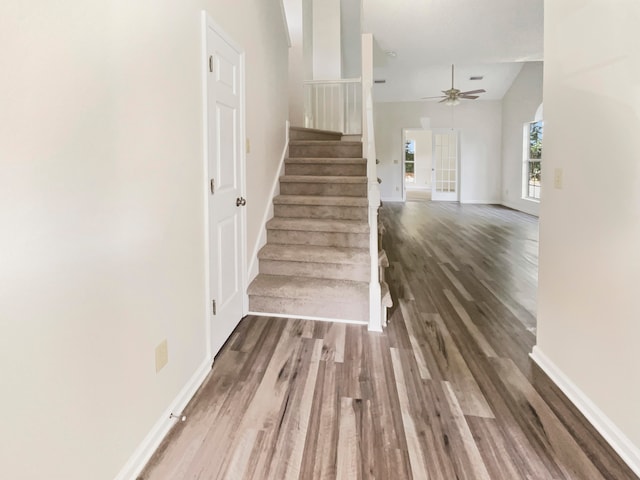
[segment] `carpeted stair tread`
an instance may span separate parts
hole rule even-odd
[[[317,301],[319,299],[329,299],[331,303],[354,303],[364,301],[368,303],[369,287],[368,283],[363,282],[305,277],[259,274],[248,288],[248,294],[252,296],[286,298]]]
[[[347,157],[338,157],[334,158],[320,157],[290,157],[285,159],[285,163],[290,164],[348,164],[365,165],[367,164],[367,160],[363,158]]]
[[[367,176],[323,176],[301,175],[286,175],[280,177],[280,183],[317,183],[340,184],[367,184]]]
[[[290,127],[290,140],[294,141],[297,140],[341,140],[343,136],[341,132],[309,128],[301,127]]]
[[[322,133],[327,134],[338,135],[342,136],[343,134],[342,132],[330,130],[305,127],[289,126],[290,131],[304,132],[315,133]]]
[[[390,291],[389,286],[386,282],[380,282],[381,290],[381,302],[384,307],[390,308],[393,306],[393,302]]]
[[[330,140],[292,140],[289,142],[290,146],[361,146],[363,142],[356,141]]]
[[[295,195],[279,195],[274,198],[273,203],[283,205],[322,205],[333,206],[356,207],[368,207],[368,199],[365,197],[328,196]]]
[[[258,258],[262,260],[274,260],[292,262],[307,262],[320,263],[343,264],[362,264],[366,265],[370,263],[369,256],[369,250],[361,248],[328,247],[307,245],[287,245],[267,244],[262,248],[258,254]]]
[[[378,253],[379,253],[378,258],[378,263],[379,267],[388,268],[390,264],[386,253],[384,249],[380,249]]]
[[[298,218],[276,217],[268,221],[266,226],[268,230],[288,230],[310,232],[333,232],[356,233],[368,233],[369,229],[368,222],[357,220],[312,219],[310,218]]]

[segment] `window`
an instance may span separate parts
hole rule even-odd
[[[405,184],[411,184],[415,183],[415,140],[407,140],[405,143]]]
[[[525,150],[524,174],[523,197],[529,199],[540,200],[541,184],[542,144],[543,142],[543,121],[537,121],[525,124],[525,138],[527,143]]]

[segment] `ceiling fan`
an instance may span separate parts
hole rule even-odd
[[[445,95],[429,97],[423,97],[422,99],[430,100],[441,99],[438,103],[444,103],[449,106],[454,106],[459,104],[461,99],[468,99],[473,100],[479,98],[478,94],[487,92],[483,89],[480,89],[462,92],[458,89],[454,88],[454,64],[451,67],[452,84],[450,89],[441,92]]]

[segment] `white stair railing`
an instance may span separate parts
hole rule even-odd
[[[386,322],[386,308],[382,304],[379,268],[378,223],[378,210],[380,206],[380,192],[377,174],[374,129],[372,92],[373,80],[373,38],[371,34],[362,34],[362,106],[362,132],[363,154],[367,159],[368,197],[368,218],[370,233],[370,246],[371,272],[369,292],[370,296],[369,307],[369,330],[376,331],[381,331]]]
[[[305,127],[340,132],[344,134],[351,134],[360,135],[362,131],[362,99],[361,78],[354,79],[322,80],[304,81],[305,112]]]

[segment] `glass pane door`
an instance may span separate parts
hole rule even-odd
[[[439,201],[458,201],[458,137],[457,132],[438,133],[434,132],[433,139],[433,181],[432,200]]]

